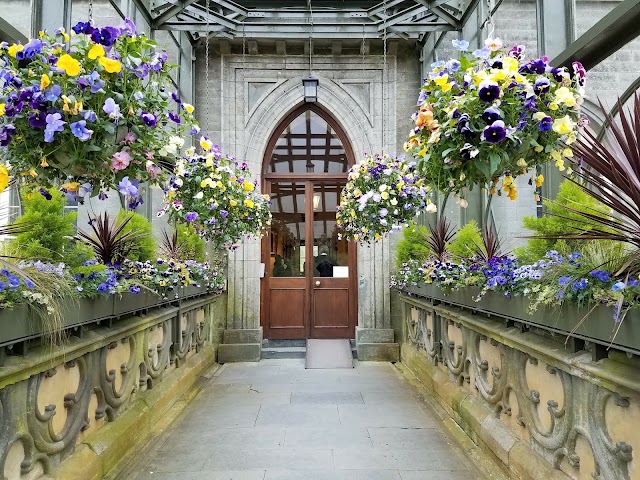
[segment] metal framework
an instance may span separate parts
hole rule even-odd
[[[321,0],[314,1],[312,14],[305,0],[285,2],[246,0],[211,0],[208,12],[204,0],[175,0],[162,3],[148,12],[152,19],[151,24],[154,29],[209,33],[219,37],[231,39],[245,35],[250,38],[273,39],[308,39],[311,33],[315,39],[381,38],[386,25],[388,35],[407,40],[422,40],[429,32],[461,30],[464,19],[468,17],[475,4],[474,0],[389,0],[385,3],[378,0],[358,0],[349,2]]]

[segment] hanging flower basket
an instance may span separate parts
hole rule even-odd
[[[569,145],[575,142],[579,126],[584,122],[579,111],[584,91],[585,71],[579,63],[573,63],[573,75],[565,68],[555,68],[549,65],[547,56],[526,62],[523,46],[517,46],[508,51],[503,50],[500,39],[488,39],[484,48],[468,53],[468,42],[454,40],[454,46],[461,52],[460,58],[433,64],[433,69],[426,78],[418,99],[418,110],[412,117],[415,123],[404,149],[416,158],[428,184],[445,193],[452,193],[460,197],[459,203],[466,207],[465,192],[477,185],[488,188],[490,194],[505,194],[512,200],[518,196],[514,178],[530,171],[532,167],[554,161],[561,171],[565,169],[564,160],[574,155]],[[535,175],[532,181],[539,187],[545,179],[540,175]]]
[[[214,247],[223,247],[232,248],[246,236],[260,236],[271,223],[270,203],[268,195],[261,195],[256,182],[251,182],[251,176],[246,163],[239,164],[230,158],[223,156],[218,146],[214,146],[206,137],[202,137],[200,143],[205,153],[197,155],[194,148],[188,150],[186,156],[177,162],[166,197],[164,208],[159,212],[159,216],[168,212],[172,218],[180,222],[193,225],[200,236],[213,243]]]
[[[342,193],[337,215],[337,223],[342,228],[344,237],[357,241],[366,242],[379,240],[386,234],[407,224],[423,209],[434,212],[436,206],[429,200],[428,191],[423,184],[423,180],[417,175],[415,162],[407,163],[403,159],[392,156],[375,154],[366,158],[351,168],[348,175],[348,182]]]
[[[120,26],[95,27],[89,22],[79,22],[70,35],[60,28],[51,36],[44,32],[26,44],[0,44],[0,147],[7,164],[0,166],[0,188],[5,189],[9,174],[29,184],[46,187],[57,186],[81,199],[86,195],[97,195],[116,188],[125,178],[133,183],[157,180],[162,171],[159,165],[178,156],[186,133],[196,134],[200,131],[193,117],[193,106],[181,102],[177,94],[170,95],[165,89],[170,79],[166,52],[157,50],[156,42],[136,32],[135,25],[128,19]]]

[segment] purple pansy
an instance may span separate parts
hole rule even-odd
[[[487,125],[491,125],[493,123],[498,120],[502,120],[502,113],[499,109],[492,106],[486,109],[485,110],[482,115],[483,120],[485,121]]]
[[[138,180],[130,181],[129,176],[125,176],[119,183],[119,192],[124,195],[137,196],[138,194]]]
[[[489,143],[498,143],[502,141],[506,138],[507,133],[504,122],[499,120],[490,125],[484,128],[481,138],[485,141]]]
[[[178,124],[182,123],[181,122],[180,117],[176,114],[172,112],[169,112],[168,115],[169,119]]]
[[[496,82],[489,80],[485,80],[480,83],[478,92],[478,96],[481,101],[488,103],[492,103],[500,97],[501,91],[499,86]]]
[[[539,125],[539,130],[542,132],[546,132],[552,129],[553,119],[549,116],[545,116],[540,120]]]
[[[548,92],[550,88],[550,81],[548,78],[544,77],[540,76],[542,77],[537,77],[534,84],[534,89],[535,93],[539,96]]]
[[[185,220],[188,222],[194,222],[198,217],[198,213],[196,212],[187,212],[185,215]]]
[[[44,141],[48,143],[53,142],[55,133],[63,131],[66,122],[62,120],[62,114],[55,112],[57,113],[48,114],[46,117],[46,123],[44,137]]]
[[[143,111],[140,116],[140,117],[145,124],[149,127],[155,127],[157,123],[157,121],[156,116],[151,113]]]

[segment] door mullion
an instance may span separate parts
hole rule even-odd
[[[314,259],[313,251],[314,245],[314,233],[313,229],[314,225],[313,218],[313,181],[305,181],[305,251],[306,299],[305,326],[307,334],[307,338],[310,338],[313,328],[313,281]]]

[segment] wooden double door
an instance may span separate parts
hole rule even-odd
[[[336,211],[344,181],[336,180],[278,180],[267,182],[272,203],[273,222],[270,235],[263,240],[263,262],[265,266],[265,274],[262,283],[262,321],[265,337],[275,339],[332,338],[353,338],[355,334],[356,312],[356,245],[340,238],[340,230],[336,222]]]

